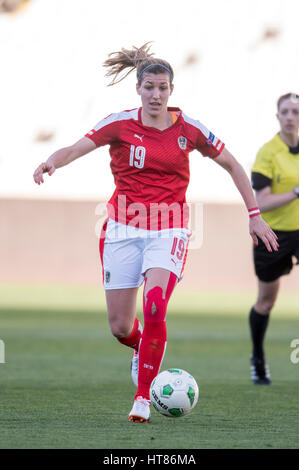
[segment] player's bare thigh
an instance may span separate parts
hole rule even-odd
[[[136,315],[136,306],[138,287],[133,288],[105,290],[108,315],[108,319],[111,331],[113,335],[119,338],[123,338],[127,336],[131,333]]]
[[[111,331],[114,336],[121,338],[128,336],[131,333],[136,315],[136,308],[138,287],[134,288],[106,290],[106,299],[108,314],[108,319]],[[144,294],[146,295],[149,290],[157,286],[162,288],[164,298],[165,296],[171,272],[161,268],[151,268],[146,271],[145,276],[146,281]]]
[[[161,268],[151,268],[146,271],[145,276],[145,280],[146,280],[144,293],[145,297],[145,299],[148,292],[148,291],[155,287],[161,287],[163,292],[163,297],[165,298],[166,291],[171,273],[171,272],[165,269]]]

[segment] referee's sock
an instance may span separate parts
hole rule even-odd
[[[249,322],[251,334],[251,337],[253,345],[253,356],[258,359],[264,360],[264,355],[263,344],[265,335],[269,320],[269,315],[263,315],[258,313],[253,306],[249,314]]]

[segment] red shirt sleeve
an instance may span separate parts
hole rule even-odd
[[[223,150],[225,146],[225,144],[210,131],[207,128],[205,134],[201,131],[200,131],[198,136],[196,149],[201,152],[204,157],[208,157],[213,158],[217,157]]]
[[[95,143],[97,147],[103,146],[111,143],[117,140],[120,132],[120,125],[121,121],[119,119],[119,115],[114,113],[108,116],[102,120],[97,123],[95,127],[85,134],[85,137],[89,138]]]
[[[225,144],[219,139],[208,129],[199,121],[189,117],[183,113],[183,118],[187,126],[188,131],[190,136],[193,148],[197,149],[204,157],[208,157],[215,158],[223,151]]]

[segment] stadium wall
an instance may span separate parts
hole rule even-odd
[[[0,203],[0,282],[67,283],[100,284],[102,275],[96,231],[99,227],[102,217],[100,201],[14,199],[10,198],[1,198]],[[194,249],[194,241],[190,246],[182,287],[195,289],[254,290],[256,285],[252,259],[252,243],[248,231],[248,217],[244,206],[236,204],[203,203],[202,246]],[[291,291],[298,291],[299,279],[299,266],[284,280],[284,288]]]

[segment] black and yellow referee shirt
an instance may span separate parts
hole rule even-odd
[[[279,194],[287,192],[291,190],[297,185],[299,185],[299,144],[294,148],[288,147],[283,141],[277,133],[274,138],[265,144],[258,152],[255,163],[252,169],[252,185],[255,190],[260,190],[267,186],[271,186],[271,193],[275,194]],[[282,231],[290,231],[299,230],[299,198],[296,199],[276,209],[262,213],[262,217],[272,229]]]

